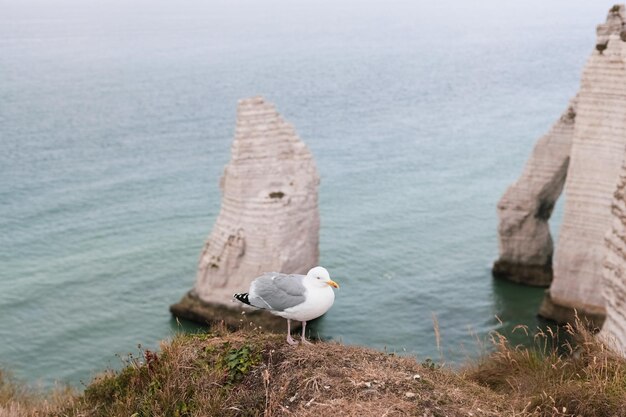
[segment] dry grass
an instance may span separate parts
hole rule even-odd
[[[502,415],[505,410],[501,397],[464,380],[454,373],[432,366],[424,367],[411,358],[404,358],[368,349],[325,343],[312,347],[302,347],[295,349],[284,348],[273,353],[267,364],[268,407],[265,415],[276,416],[292,415],[297,416],[405,416],[409,415],[422,416],[495,416]]]
[[[364,348],[319,342],[312,346],[288,347],[282,335],[267,334],[254,330],[229,333],[224,328],[209,334],[179,336],[162,345],[159,354],[145,350],[137,357],[129,359],[127,366],[119,372],[107,372],[95,379],[81,395],[59,392],[47,397],[26,390],[0,374],[0,416],[136,417],[159,416],[183,417],[204,416],[427,416],[626,416],[626,361],[609,350],[582,327],[569,327],[568,340],[575,339],[577,344],[559,340],[559,336],[549,331],[530,336],[534,343],[530,348],[510,346],[508,340],[498,333],[491,335],[496,350],[461,372],[441,368],[430,360],[421,364],[413,359]],[[528,331],[521,326],[517,331]]]
[[[574,326],[569,325],[564,328],[564,335],[560,335],[549,329],[544,331],[540,330],[531,337],[530,347],[520,346],[511,346],[507,338],[497,333],[492,333],[492,342],[496,348],[494,352],[486,356],[479,362],[465,370],[466,377],[507,396],[515,408],[530,416],[626,416],[626,360],[609,349],[590,332],[584,324],[578,320]],[[528,332],[524,326],[518,326],[518,331]]]
[[[0,370],[0,417],[23,417],[55,415],[62,409],[73,404],[76,398],[76,393],[68,387],[60,387],[48,393],[42,393],[29,388],[17,381],[10,375],[6,372]]]
[[[159,354],[144,350],[139,357],[130,359],[127,366],[119,372],[107,372],[95,379],[80,396],[73,397],[65,407],[59,406],[39,408],[39,415],[22,408],[10,416],[61,416],[86,417],[123,416],[127,417],[162,416],[317,416],[497,416],[509,414],[503,397],[464,379],[451,371],[440,369],[429,361],[424,367],[412,359],[358,347],[348,347],[333,343],[317,343],[312,346],[288,347],[283,336],[252,331],[229,333],[222,329],[216,333],[199,335],[182,335],[162,345]],[[8,403],[17,404],[19,395],[10,393]],[[42,400],[29,398],[29,408]]]
[[[180,336],[163,345],[159,354],[145,351],[142,358],[135,358],[120,373],[107,373],[95,380],[73,406],[66,409],[61,415],[74,416],[309,416],[496,416],[507,414],[502,397],[456,375],[433,366],[423,367],[414,360],[359,347],[348,347],[332,343],[317,343],[312,346],[291,347],[286,344],[283,336],[252,331],[231,333],[221,330],[217,334]]]

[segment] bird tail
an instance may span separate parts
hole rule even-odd
[[[247,293],[236,293],[238,294],[234,294],[234,298],[235,298],[239,301],[248,305],[252,305],[251,304],[249,300],[249,294]]]

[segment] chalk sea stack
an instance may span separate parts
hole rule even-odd
[[[233,294],[247,289],[254,278],[266,272],[277,272],[306,274],[309,269],[317,265],[319,260],[319,227],[318,194],[319,176],[312,154],[291,125],[282,118],[273,106],[261,97],[239,100],[234,141],[231,150],[231,160],[225,168],[220,184],[222,195],[221,209],[212,231],[201,252],[195,285],[178,303],[171,306],[170,310],[176,316],[203,323],[223,321],[232,326],[238,326],[242,323],[253,322],[267,328],[284,329],[284,320],[259,310],[246,310],[245,317],[240,303],[233,302]]]
[[[567,172],[576,116],[576,99],[572,101],[567,109],[546,135],[537,142],[520,178],[508,188],[498,204],[500,258],[494,263],[493,272],[495,276],[530,285],[548,286],[552,280],[553,241],[551,236],[548,222],[555,204],[564,186]]]
[[[605,314],[605,298],[603,294],[603,265],[607,252],[605,237],[611,226],[611,204],[617,184],[626,146],[626,45],[624,33],[624,6],[614,6],[609,12],[606,23],[598,25],[596,46],[584,69],[578,94],[551,132],[537,144],[520,180],[508,190],[499,205],[500,225],[499,229],[501,257],[494,265],[494,275],[518,282],[537,285],[551,285],[540,309],[540,315],[561,323],[573,321],[574,309],[597,325],[601,325]],[[551,279],[549,260],[551,253],[551,240],[546,227],[555,201],[564,186],[565,199],[563,221],[553,259]]]

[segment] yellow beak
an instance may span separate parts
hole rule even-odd
[[[339,288],[339,285],[335,282],[331,280],[328,283],[328,285],[335,288]]]

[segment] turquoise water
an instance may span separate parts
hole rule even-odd
[[[480,337],[501,326],[494,316],[502,318],[505,329],[519,323],[536,325],[535,313],[543,291],[491,280],[490,265],[497,255],[495,204],[507,185],[517,177],[536,139],[547,130],[576,91],[582,67],[595,42],[594,25],[603,21],[610,4],[578,1],[480,2],[330,2],[182,1],[174,5],[164,1],[0,0],[0,364],[25,380],[47,386],[58,380],[79,386],[103,368],[120,366],[119,356],[136,351],[137,344],[152,348],[182,328],[169,316],[168,307],[192,287],[198,254],[219,210],[218,180],[229,157],[238,98],[261,94],[274,103],[312,149],[321,173],[321,262],[341,285],[334,308],[313,328],[323,337],[427,357],[438,357],[431,316],[437,316],[446,360],[456,361],[475,349],[472,333]]]

